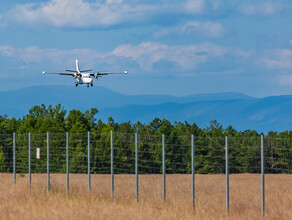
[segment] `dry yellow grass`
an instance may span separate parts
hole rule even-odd
[[[51,174],[51,192],[46,194],[46,174],[32,174],[32,189],[30,194],[28,190],[28,178],[17,175],[17,185],[13,187],[13,176],[9,174],[0,174],[0,219],[124,219],[226,219],[225,204],[225,175],[196,175],[196,208],[193,213],[191,199],[191,175],[167,175],[166,182],[167,199],[165,209],[162,202],[162,175],[139,175],[140,201],[136,205],[135,196],[135,175],[115,175],[115,200],[111,200],[109,175],[92,175],[92,190],[89,197],[87,190],[87,176],[70,174],[70,196],[66,199],[66,176],[62,174]],[[260,175],[244,174],[230,175],[230,212],[227,219],[261,219]],[[292,219],[292,186],[292,175],[266,175],[266,214],[265,219]]]

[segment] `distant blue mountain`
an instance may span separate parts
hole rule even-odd
[[[116,108],[106,109],[101,113],[101,117],[104,118],[108,115],[111,115],[116,121],[125,121],[129,120],[129,114],[131,117],[131,121],[134,122],[138,121],[147,122],[151,120],[155,117],[167,119],[171,121],[186,121],[190,123],[195,122],[198,126],[203,127],[207,126],[211,120],[215,119],[226,127],[230,125],[239,130],[244,130],[248,129],[255,130],[266,133],[271,130],[276,131],[292,130],[292,117],[291,113],[292,109],[292,96],[280,96],[276,97],[269,97],[261,99],[221,100],[209,101],[200,101],[182,104],[174,103],[167,103],[156,105],[133,105],[120,108]]]
[[[106,88],[97,86],[91,88],[70,86],[36,86],[10,91],[0,92],[0,98],[1,102],[0,109],[0,114],[5,114],[18,117],[27,113],[29,109],[34,105],[46,104],[47,105],[51,104],[54,105],[59,103],[67,109],[67,110],[74,109],[86,110],[92,107],[97,107],[98,109],[124,107],[124,106],[137,104],[140,105],[151,105],[160,104],[168,102],[181,103],[186,103],[205,100],[222,100],[245,99],[251,99],[251,97],[243,95],[239,93],[226,93],[195,95],[183,97],[178,97],[163,95],[124,95]]]
[[[124,95],[106,88],[96,86],[92,88],[81,87],[55,86],[37,86],[17,90],[4,92],[0,92],[0,114],[5,114],[11,117],[20,117],[26,114],[33,105],[47,104],[55,105],[59,103],[68,110],[75,109],[86,110],[92,107],[96,107],[99,111],[97,117],[106,121],[110,115],[118,122],[130,121],[133,122],[141,121],[146,123],[152,120],[156,117],[165,118],[171,121],[187,121],[191,123],[195,122],[198,126],[203,127],[207,126],[210,120],[215,119],[225,126],[231,125],[238,130],[254,129],[260,132],[292,130],[292,96],[277,96],[262,98],[255,98],[238,93],[227,93],[203,94],[180,97],[161,95]]]

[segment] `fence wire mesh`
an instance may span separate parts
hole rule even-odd
[[[90,159],[90,173],[95,174],[111,174],[111,136],[110,132],[104,132],[102,133],[90,133],[90,137],[85,133],[69,133],[69,167],[70,173],[88,173],[88,159]],[[47,134],[31,134],[31,173],[47,173],[47,143],[49,140],[49,153],[50,163],[49,167],[51,173],[66,173],[66,133],[50,133],[47,141]],[[261,173],[261,140],[260,136],[255,136],[251,137],[228,137],[229,155],[229,173]],[[194,137],[195,162],[194,166],[196,174],[220,174],[225,173],[225,137]],[[29,141],[28,134],[16,134],[13,140],[13,134],[0,134],[0,171],[9,173],[13,171],[13,141],[15,141],[16,148],[15,153],[16,159],[15,163],[16,173],[27,173],[29,162]],[[191,159],[191,136],[169,136],[165,135],[165,170],[166,174],[190,174],[192,170]],[[286,138],[273,138],[269,137],[264,139],[264,161],[265,173],[292,173],[292,139]],[[138,148],[138,166],[139,174],[162,174],[162,135],[138,134],[137,138]],[[135,134],[129,133],[113,133],[114,174],[135,174]],[[36,159],[37,149],[40,148],[40,158]],[[90,158],[88,158],[88,149],[90,149]],[[88,137],[90,140],[90,146],[88,147]]]
[[[219,137],[160,135],[145,133],[121,133],[108,131],[99,133],[68,133],[24,134],[0,134],[0,173],[13,173],[14,183],[16,182],[16,174],[37,173],[47,173],[47,187],[49,192],[50,184],[50,174],[67,174],[67,195],[69,195],[69,174],[107,174],[111,177],[111,183],[112,199],[114,195],[114,174],[127,174],[128,181],[135,183],[132,177],[136,174],[135,182],[136,188],[135,194],[138,202],[138,174],[146,175],[153,174],[162,176],[161,186],[164,204],[166,196],[166,175],[168,179],[174,174],[226,174],[226,202],[227,212],[229,208],[229,174],[248,173],[262,174],[262,192],[262,213],[264,213],[264,174],[288,174],[292,172],[292,138],[278,138],[258,136],[242,137]],[[192,189],[193,208],[195,199],[194,175],[189,179]],[[90,190],[90,175],[88,175],[88,190]],[[179,175],[182,180],[191,176]],[[29,188],[31,185],[31,175],[29,175]],[[80,178],[76,175],[72,178]]]

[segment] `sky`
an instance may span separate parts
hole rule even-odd
[[[227,92],[238,92],[257,97],[292,94],[292,4],[291,0],[273,1],[260,0],[254,1],[210,0],[90,0],[0,0],[0,91],[4,91],[39,85],[75,85],[72,77],[47,75],[41,75],[42,71],[60,71],[75,68],[75,59],[79,59],[80,69],[91,69],[96,72],[109,71],[128,71],[129,75],[120,75],[101,77],[95,84],[129,95],[144,94],[165,94],[179,96],[184,96],[193,94]]]

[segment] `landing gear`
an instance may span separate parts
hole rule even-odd
[[[91,87],[93,87],[93,83],[91,83]]]
[[[77,82],[75,86],[78,87],[78,83]]]
[[[88,83],[87,88],[89,88],[89,84]]]

